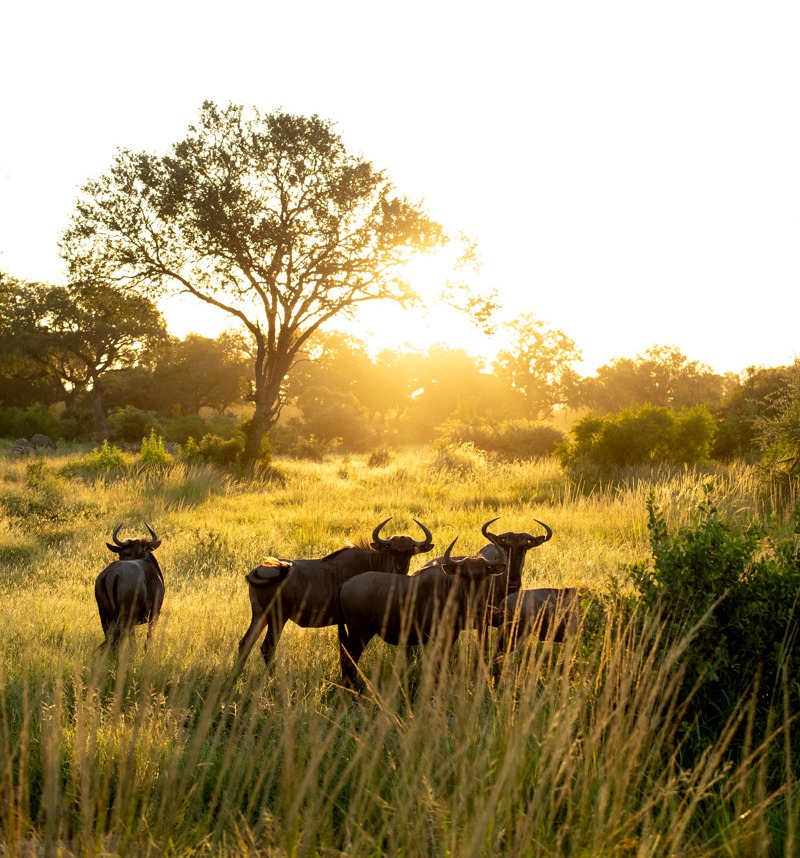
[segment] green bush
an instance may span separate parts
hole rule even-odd
[[[62,438],[58,420],[45,406],[37,404],[24,409],[14,407],[6,408],[0,408],[0,437],[15,438],[23,437],[28,439],[35,434],[45,434],[53,438]]]
[[[181,456],[188,461],[199,461],[210,462],[221,465],[231,465],[240,460],[244,449],[244,441],[239,437],[225,439],[209,433],[203,436],[199,442],[190,436],[183,446]]]
[[[644,406],[638,409],[626,409],[608,417],[588,416],[577,422],[571,431],[574,440],[564,442],[557,447],[556,454],[564,466],[596,465],[609,468],[664,462],[695,464],[707,461],[710,457],[716,424],[707,408],[701,405],[677,411],[664,407]]]
[[[44,524],[64,524],[85,512],[83,506],[70,500],[69,486],[63,477],[46,468],[45,463],[40,460],[26,465],[24,486],[21,492],[9,492],[0,499],[0,507],[8,517],[15,520],[24,529],[35,532]]]
[[[184,416],[163,422],[165,440],[185,444],[189,438],[201,438],[208,434],[215,435],[225,440],[229,440],[237,434],[238,428],[238,422],[234,416],[227,414],[222,414],[207,418],[197,414]]]
[[[119,440],[132,443],[138,443],[153,430],[163,435],[160,419],[155,412],[147,411],[131,406],[126,406],[112,413],[107,419],[107,424],[114,437]]]
[[[721,519],[706,486],[706,500],[700,504],[691,525],[671,534],[651,495],[648,506],[652,562],[633,565],[629,574],[644,604],[660,615],[665,645],[679,640],[688,630],[700,624],[686,649],[681,667],[685,670],[682,693],[687,705],[681,729],[694,731],[686,747],[699,751],[717,738],[743,699],[754,701],[753,723],[762,738],[766,735],[771,715],[786,702],[791,712],[800,712],[800,647],[797,640],[800,629],[800,554],[796,537],[771,541],[756,523],[742,530]],[[795,730],[795,763],[800,765],[800,742]],[[795,535],[800,534],[800,503],[795,511]]]
[[[548,457],[553,454],[559,443],[563,441],[563,433],[557,429],[528,420],[520,419],[491,423],[486,421],[466,422],[451,420],[437,428],[437,439],[447,445],[470,444],[476,448],[505,460],[522,460]]]
[[[147,436],[142,439],[139,463],[147,468],[156,468],[165,466],[172,463],[173,459],[164,446],[163,438],[156,434],[155,430],[151,430]]]
[[[130,465],[130,460],[121,450],[106,440],[102,444],[83,456],[76,462],[66,465],[61,472],[65,477],[77,476],[82,477],[90,477],[100,475],[107,475],[113,472],[126,470]]]

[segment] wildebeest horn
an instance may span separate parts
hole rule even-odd
[[[450,555],[453,548],[458,538],[457,536],[451,543],[446,550],[443,559],[443,563],[450,563]]]
[[[128,541],[125,543],[120,542],[118,538],[118,534],[121,528],[125,525],[121,524],[117,526],[112,535],[112,539],[116,546],[122,546],[126,545]]]
[[[381,538],[379,534],[382,528],[390,521],[392,517],[389,517],[378,525],[372,532],[372,541],[377,544],[383,546],[387,546],[391,543],[389,540]]]
[[[428,528],[417,519],[412,519],[423,531],[426,537],[424,541],[415,541],[415,545],[419,547],[423,547],[432,546],[432,534]]]
[[[497,537],[493,534],[488,531],[488,527],[496,521],[500,519],[497,517],[483,524],[481,530],[482,534],[494,544]]]
[[[145,524],[152,538],[151,545],[151,549],[155,550],[154,549],[160,547],[161,541],[149,523],[145,522]]]
[[[551,528],[547,524],[537,519],[533,519],[538,523],[543,527],[544,527],[546,532],[546,536],[543,542],[547,541],[552,537],[553,533]]]

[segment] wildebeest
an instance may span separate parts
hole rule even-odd
[[[124,633],[132,632],[135,625],[147,623],[149,636],[153,625],[159,616],[165,593],[163,574],[153,552],[161,545],[161,541],[150,525],[146,523],[151,539],[129,539],[119,542],[118,534],[123,525],[117,527],[112,535],[113,543],[105,543],[109,549],[118,555],[118,559],[107,566],[98,576],[95,583],[95,594],[105,639],[103,646],[117,647]]]
[[[351,688],[358,685],[358,661],[369,641],[376,636],[393,645],[407,646],[419,644],[434,639],[446,650],[462,630],[477,627],[482,623],[492,581],[507,572],[507,560],[501,548],[499,560],[491,560],[481,555],[452,558],[453,541],[443,556],[433,565],[429,564],[413,575],[403,577],[377,572],[364,573],[344,583],[339,591],[339,624],[340,659],[343,683]]]
[[[550,527],[539,519],[533,519],[545,529],[545,535],[534,536],[526,532],[515,532],[509,531],[498,534],[492,534],[488,531],[488,527],[500,518],[496,518],[483,525],[482,532],[486,537],[490,539],[490,543],[482,548],[479,553],[491,560],[496,560],[501,549],[507,553],[509,567],[508,588],[508,594],[521,590],[522,584],[522,576],[527,552],[533,548],[541,545],[552,538],[553,533]]]
[[[265,664],[270,664],[285,624],[289,620],[303,627],[317,628],[336,624],[338,591],[344,582],[359,574],[374,571],[403,577],[407,575],[412,556],[430,551],[434,547],[431,532],[419,520],[413,519],[425,535],[425,540],[415,540],[409,536],[380,537],[380,531],[392,518],[387,518],[373,530],[370,548],[344,547],[320,559],[307,559],[271,561],[252,570],[245,577],[248,583],[252,615],[250,625],[239,643],[237,666],[242,666],[265,627],[266,633],[261,649]]]
[[[482,524],[481,533],[490,541],[478,553],[490,561],[497,562],[503,557],[507,557],[508,566],[507,575],[491,582],[488,588],[485,621],[481,628],[498,625],[503,614],[503,603],[509,595],[520,590],[522,586],[522,576],[526,555],[529,550],[542,544],[552,538],[552,529],[542,521],[533,519],[545,529],[545,535],[534,536],[526,532],[515,532],[509,531],[498,534],[491,533],[488,528],[500,518],[497,517]],[[438,563],[444,558],[436,558],[425,565],[430,566]]]
[[[503,604],[498,636],[498,653],[505,654],[515,649],[521,640],[533,636],[537,639],[564,642],[569,636],[573,636],[579,631],[581,616],[581,597],[592,596],[589,590],[578,588],[533,588],[510,594]]]

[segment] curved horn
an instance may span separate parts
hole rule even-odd
[[[392,517],[389,517],[378,525],[372,532],[372,541],[377,544],[383,546],[387,546],[391,543],[389,540],[381,538],[379,534],[382,528],[390,521]]]
[[[546,532],[546,536],[543,542],[545,542],[552,538],[553,533],[551,528],[547,524],[537,519],[533,519],[538,523],[543,527],[544,527]]]
[[[450,555],[453,548],[458,538],[457,536],[451,543],[446,550],[443,559],[443,564],[450,562]]]
[[[419,547],[426,547],[428,546],[433,547],[432,543],[433,543],[432,533],[430,531],[426,526],[417,519],[412,520],[421,528],[425,535],[425,541],[415,541],[415,545]]]
[[[120,542],[118,538],[118,534],[121,529],[124,525],[123,524],[119,524],[114,531],[112,537],[114,544],[121,547],[127,544],[128,541],[125,543]]]
[[[159,539],[156,533],[150,525],[146,522],[145,523],[145,524],[154,541],[159,541]]]
[[[496,544],[496,535],[489,532],[487,528],[501,517],[496,517],[489,521],[485,522],[482,526],[481,530],[482,534],[494,544]]]

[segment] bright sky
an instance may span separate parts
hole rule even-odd
[[[205,98],[322,116],[333,120],[350,147],[387,170],[399,193],[420,200],[449,231],[465,230],[480,242],[483,285],[498,288],[506,316],[528,311],[569,335],[583,352],[585,374],[615,357],[633,356],[653,345],[672,345],[721,372],[790,363],[800,352],[800,4],[795,2],[562,0],[557,2],[407,0],[392,4],[366,0],[295,0],[284,2],[229,0],[224,5],[168,0],[111,3],[106,0],[42,0],[2,4],[0,22],[0,268],[23,279],[64,280],[57,247],[81,184],[106,170],[117,147],[162,152],[181,137]],[[455,317],[410,318],[386,306],[362,320],[359,332],[391,347],[443,340],[477,354],[484,343]],[[226,322],[199,318],[185,305],[167,315],[179,336],[191,328],[214,334]]]

